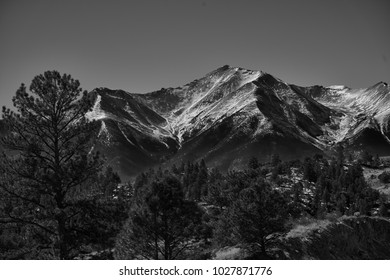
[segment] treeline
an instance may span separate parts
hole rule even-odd
[[[255,158],[250,159],[247,170],[229,172],[224,175],[216,169],[208,169],[204,161],[182,163],[178,168],[175,164],[169,169],[150,170],[139,175],[136,179],[133,187],[134,193],[130,207],[130,216],[124,228],[118,237],[115,249],[115,257],[122,259],[133,258],[164,259],[179,258],[207,258],[213,249],[245,243],[257,258],[269,258],[268,249],[279,232],[287,231],[295,219],[305,216],[321,219],[330,213],[340,215],[388,215],[384,197],[367,185],[360,162],[346,163],[335,158],[330,160],[319,155],[302,161],[281,162],[279,156],[274,155],[269,163],[262,164]]]
[[[216,169],[208,169],[203,159],[201,162],[188,162],[177,167],[175,165],[170,169],[151,170],[138,176],[134,184],[134,194],[131,201],[129,219],[117,239],[115,250],[115,257],[120,259],[137,258],[157,259],[192,258],[198,259],[210,257],[211,248],[233,244],[241,241],[258,245],[262,253],[266,254],[266,237],[271,233],[282,230],[288,215],[286,211],[287,201],[284,195],[278,191],[272,189],[270,184],[266,182],[261,174],[251,171],[237,171],[224,175]]]
[[[318,155],[312,158],[307,158],[302,162],[298,161],[278,164],[273,170],[273,176],[277,175],[276,181],[284,175],[293,176],[290,171],[295,170],[302,175],[302,180],[293,184],[292,188],[294,200],[299,206],[312,216],[320,218],[327,213],[335,212],[341,215],[352,215],[356,214],[365,215],[371,215],[374,209],[378,204],[379,200],[384,202],[384,197],[380,197],[379,192],[371,188],[367,183],[363,175],[363,169],[359,160],[346,163],[342,160],[334,158],[330,160]]]

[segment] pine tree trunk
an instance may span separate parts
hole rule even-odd
[[[69,254],[68,246],[66,238],[66,229],[64,215],[63,217],[62,212],[57,219],[58,225],[58,230],[59,242],[58,240],[59,246],[59,258],[62,260],[70,259]]]
[[[164,236],[165,234],[164,243],[164,247],[165,259],[167,260],[171,259],[170,252],[170,242],[169,229],[168,224],[167,217],[164,216],[163,218],[164,224]]]
[[[157,233],[155,236],[155,254],[154,259],[157,260],[158,260],[158,246]]]
[[[157,260],[159,259],[158,254],[158,234],[156,226],[157,224],[157,215],[158,214],[154,213],[154,240],[155,246],[154,259]]]
[[[261,251],[264,256],[265,256],[267,255],[266,250],[265,238],[263,235],[261,238]]]

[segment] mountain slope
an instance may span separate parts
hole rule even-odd
[[[381,82],[365,89],[353,89],[343,86],[319,87],[299,88],[320,103],[338,113],[332,116],[332,126],[325,127],[334,142],[341,142],[356,148],[364,148],[372,152],[387,155],[389,154],[390,133],[389,129],[390,105],[390,87],[385,83]]]
[[[304,87],[288,84],[268,73],[227,66],[223,66],[207,74],[203,77],[181,87],[164,89],[146,94],[137,94],[103,88],[96,89],[91,93],[95,95],[95,105],[87,117],[101,121],[101,130],[99,134],[99,146],[123,177],[131,176],[151,166],[166,162],[170,163],[204,158],[210,166],[218,166],[225,169],[242,167],[252,155],[267,161],[272,153],[278,153],[285,159],[299,158],[326,150],[339,142],[357,148],[368,146],[382,154],[390,154],[389,135],[389,124],[390,106],[389,87],[383,82],[366,89],[354,90],[342,86],[324,87],[320,86]]]
[[[164,118],[143,104],[139,102],[131,95],[123,91],[102,88],[96,89],[91,93],[95,95],[95,103],[91,112],[87,114],[87,118],[101,121],[101,127],[99,133],[99,144],[96,148],[103,151],[109,162],[119,173],[122,177],[140,172],[146,168],[155,164],[160,161],[163,157],[175,153],[178,147],[177,141],[169,131],[164,128],[167,124]],[[131,170],[130,174],[127,170]]]

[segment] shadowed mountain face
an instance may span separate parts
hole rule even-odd
[[[303,87],[288,84],[273,76],[264,72],[224,66],[182,87],[162,89],[158,91],[144,94],[136,94],[102,88],[96,89],[91,93],[95,95],[94,107],[87,117],[101,121],[98,146],[124,179],[147,168],[162,163],[171,163],[204,158],[209,166],[218,166],[223,169],[239,168],[246,164],[250,156],[254,156],[267,161],[272,153],[279,153],[283,159],[299,158],[326,150],[339,143],[358,149],[364,148],[382,155],[390,155],[390,127],[389,123],[390,109],[390,87],[383,82],[366,89],[354,90],[343,86],[321,87],[323,86]]]

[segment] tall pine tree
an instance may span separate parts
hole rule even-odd
[[[94,153],[92,147],[96,125],[85,118],[86,113],[91,107],[91,101],[86,91],[82,92],[79,81],[75,80],[69,75],[61,75],[56,71],[48,71],[32,79],[29,94],[23,83],[12,100],[17,112],[3,107],[3,118],[9,130],[7,136],[2,138],[2,144],[13,153],[1,156],[0,171],[0,195],[7,197],[7,205],[2,205],[0,215],[0,223],[15,225],[24,240],[28,240],[19,258],[50,258],[69,259],[78,254],[80,247],[95,239],[97,232],[92,235],[91,229],[97,230],[93,217],[97,206],[111,193],[106,188],[115,188],[115,184],[102,185],[102,178],[98,178],[104,164],[98,153]]]

